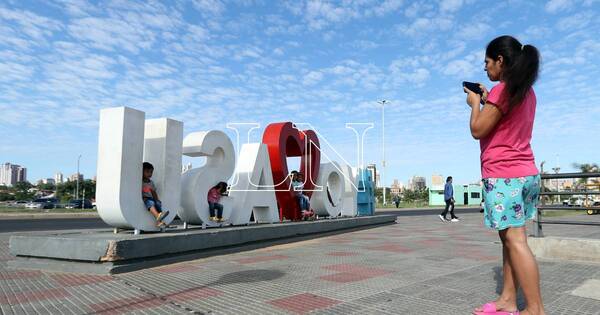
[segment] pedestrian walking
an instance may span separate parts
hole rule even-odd
[[[438,217],[444,222],[449,222],[446,216],[449,210],[451,215],[451,222],[459,222],[458,217],[454,213],[454,207],[455,201],[453,195],[452,177],[448,175],[444,189],[444,193],[445,207],[444,211]]]
[[[531,45],[524,45],[512,36],[501,36],[491,41],[486,48],[485,61],[485,70],[491,81],[500,81],[489,91],[480,83],[481,95],[464,87],[467,97],[467,104],[471,107],[470,122],[471,135],[480,141],[481,155],[481,167],[484,189],[483,197],[485,201],[484,222],[487,227],[498,231],[503,251],[503,286],[502,293],[495,301],[487,303],[476,309],[474,313],[478,315],[501,314],[524,314],[545,315],[540,291],[539,268],[527,242],[526,221],[533,218],[537,212],[537,206],[540,189],[540,176],[535,164],[534,155],[530,145],[536,109],[536,96],[532,87],[538,76],[540,55],[537,49]],[[526,301],[526,308],[519,312],[517,308],[517,292],[520,285]],[[484,107],[480,107],[480,101],[484,101]]]
[[[400,199],[399,195],[395,195],[393,199],[393,201],[395,205],[396,208],[399,208],[400,203]]]

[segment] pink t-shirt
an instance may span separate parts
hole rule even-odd
[[[508,103],[504,98],[502,94],[505,84],[502,82],[492,88],[486,101],[493,104],[502,112],[503,116],[492,131],[484,138],[480,139],[481,155],[481,169],[483,178],[511,178],[535,175],[539,173],[535,163],[533,152],[531,148],[530,143],[535,115],[536,105],[536,97],[533,88],[527,93],[522,103],[516,106],[510,111]]]
[[[218,203],[221,197],[221,195],[218,188],[213,187],[208,191],[207,198],[208,202],[213,203]]]

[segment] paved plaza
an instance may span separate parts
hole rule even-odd
[[[396,224],[314,238],[297,239],[290,243],[272,243],[267,247],[240,251],[131,273],[112,275],[88,275],[8,269],[6,265],[11,258],[8,252],[9,233],[0,234],[0,314],[87,314],[94,313],[117,314],[123,313],[152,314],[470,314],[474,307],[494,299],[501,288],[500,247],[496,233],[483,228],[481,214],[463,214],[461,223],[442,223],[435,215],[399,217]],[[589,281],[600,280],[600,265],[570,262],[540,261],[543,297],[548,314],[600,314],[600,300],[580,296],[577,289]],[[600,228],[592,226],[548,225],[544,227],[545,235],[600,238]]]

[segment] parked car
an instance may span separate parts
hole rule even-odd
[[[90,200],[86,199],[82,200],[80,199],[76,199],[78,200],[70,200],[66,206],[65,207],[69,209],[82,209],[80,208],[87,209],[91,209],[94,207],[93,206]]]
[[[58,200],[55,198],[38,198],[26,204],[25,203],[25,208],[32,209],[51,209],[56,208],[57,203],[58,205]]]

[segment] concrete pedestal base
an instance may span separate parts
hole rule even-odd
[[[596,239],[568,238],[550,237],[534,238],[536,237],[528,237],[528,243],[534,255],[537,257],[545,259],[553,259],[571,261],[579,261],[600,263],[600,240]]]
[[[17,268],[39,269],[71,272],[94,273],[116,273],[127,272],[206,256],[207,251],[258,242],[354,228],[393,223],[397,217],[392,215],[379,215],[367,217],[341,218],[333,220],[240,226],[216,229],[176,229],[161,233],[134,235],[131,231],[114,234],[112,230],[76,233],[57,233],[41,235],[11,236],[10,241],[10,252],[18,258],[9,262],[9,266]]]

